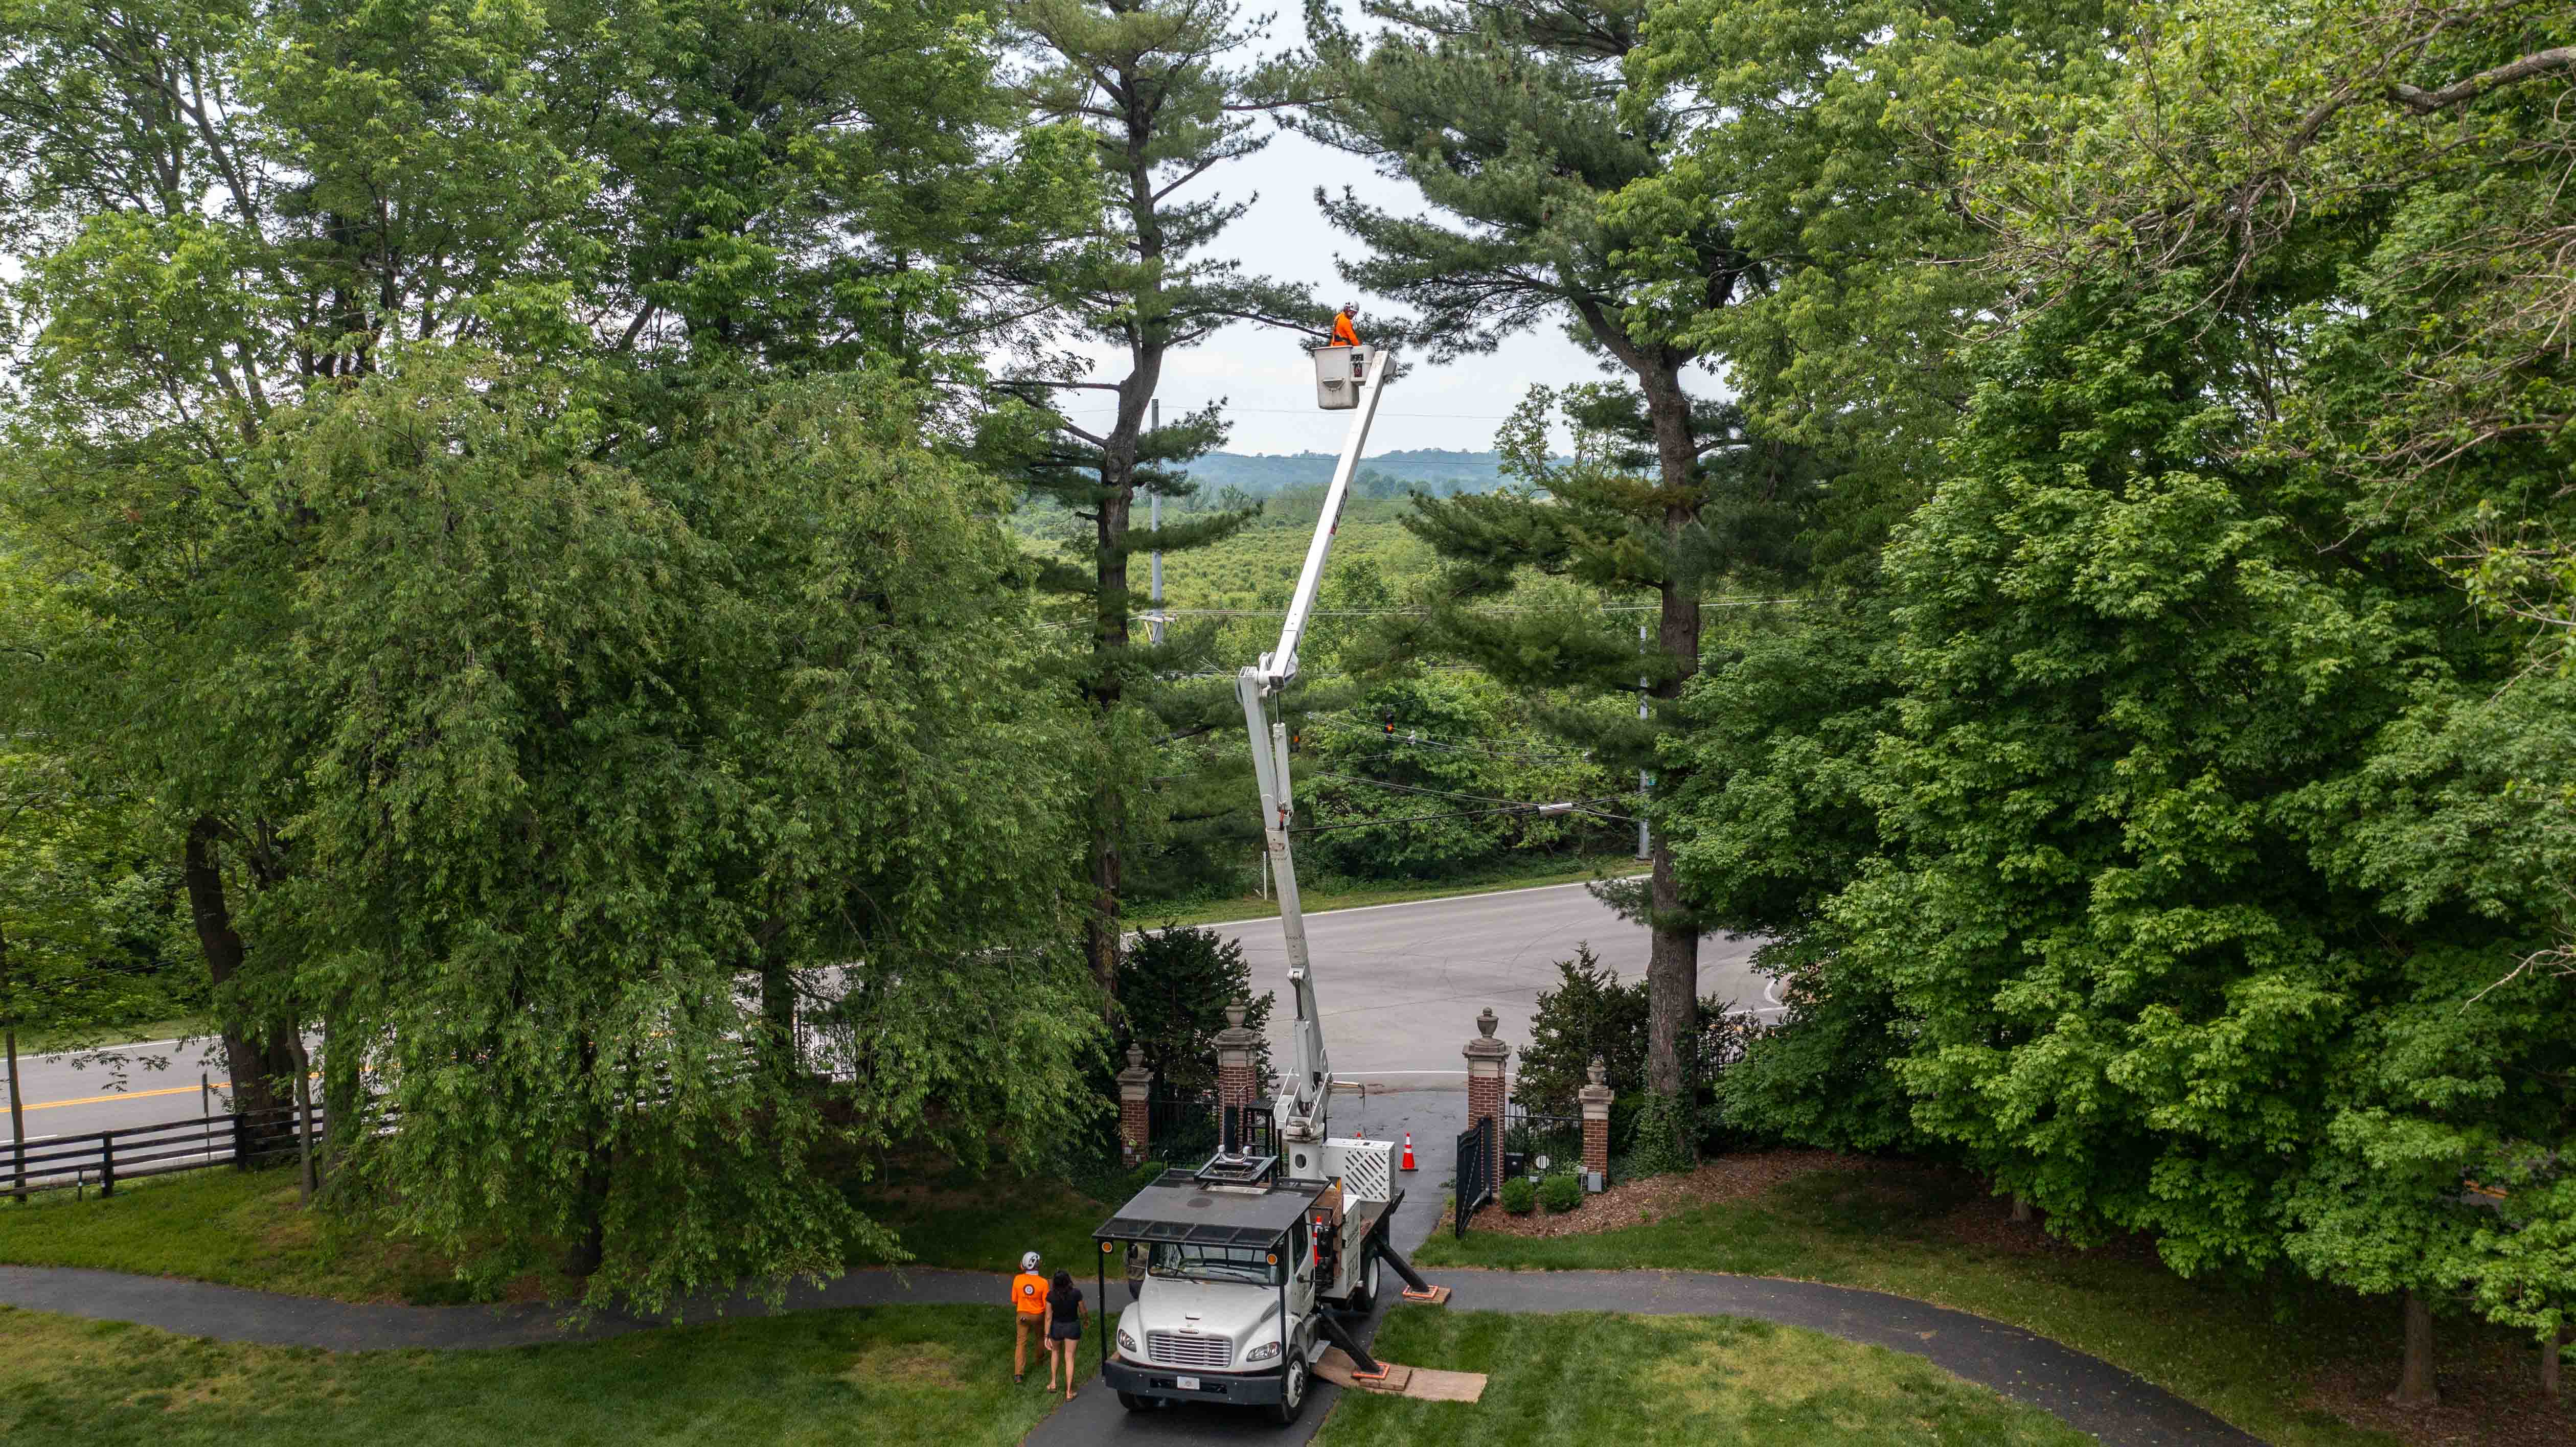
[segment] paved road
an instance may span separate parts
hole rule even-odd
[[[1388,1081],[1464,1074],[1460,1053],[1480,1009],[1491,1005],[1502,1022],[1497,1034],[1517,1051],[1527,1040],[1530,1013],[1538,993],[1557,985],[1557,965],[1587,942],[1598,959],[1625,980],[1640,979],[1647,965],[1649,937],[1643,927],[1620,920],[1580,883],[1308,915],[1307,933],[1328,1048],[1337,1077]],[[1775,1017],[1779,1010],[1747,963],[1759,941],[1713,934],[1702,939],[1699,964],[1701,992]],[[1283,940],[1276,920],[1253,920],[1215,927],[1242,943],[1257,987],[1287,992]],[[1273,1012],[1274,1058],[1284,1059],[1286,1008]]]
[[[1395,1087],[1458,1081],[1464,1072],[1459,1053],[1479,1010],[1490,1005],[1503,1022],[1498,1034],[1516,1049],[1526,1042],[1529,1013],[1537,993],[1556,984],[1555,963],[1586,942],[1603,963],[1631,981],[1642,976],[1647,962],[1647,932],[1618,918],[1577,884],[1310,914],[1308,932],[1336,1075]],[[210,1063],[211,1041],[187,1046],[167,1041],[120,1047],[122,1069],[60,1055],[24,1055],[20,1067],[30,1141],[198,1116],[200,1072],[223,1079]],[[1746,963],[1756,942],[1712,934],[1701,943],[1701,989],[1746,1008],[1776,1014]],[[1284,949],[1276,920],[1251,920],[1216,927],[1242,943],[1259,987],[1286,991]],[[1284,1059],[1284,1009],[1272,1031]],[[0,1111],[0,1140],[6,1136],[6,1111]]]
[[[25,1102],[25,1127],[30,1141],[197,1117],[201,1114],[200,1073],[209,1073],[216,1087],[214,1109],[223,1110],[220,1092],[225,1076],[207,1060],[216,1047],[210,1040],[183,1047],[171,1040],[113,1047],[107,1060],[70,1055],[21,1055],[19,1066]],[[0,1080],[0,1142],[8,1133],[5,1082]]]

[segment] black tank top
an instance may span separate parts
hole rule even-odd
[[[1059,1322],[1073,1322],[1079,1320],[1079,1309],[1083,1298],[1078,1289],[1057,1288],[1049,1290],[1048,1305],[1052,1320]]]

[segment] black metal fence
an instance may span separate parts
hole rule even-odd
[[[1213,1090],[1188,1094],[1148,1096],[1149,1153],[1156,1159],[1178,1166],[1195,1166],[1216,1153],[1226,1137],[1226,1117]],[[1236,1150],[1251,1154],[1276,1154],[1273,1101],[1259,1098],[1237,1112],[1234,1128]]]
[[[1454,1234],[1461,1239],[1466,1234],[1468,1221],[1476,1211],[1493,1199],[1499,1183],[1495,1178],[1494,1152],[1496,1120],[1489,1116],[1477,1120],[1457,1138],[1455,1205],[1453,1211]]]
[[[0,1194],[20,1199],[36,1191],[96,1186],[102,1195],[112,1195],[118,1182],[218,1165],[248,1166],[294,1158],[299,1148],[295,1107],[283,1106],[264,1111],[217,1115],[15,1143],[0,1152]],[[311,1117],[318,1149],[323,1114],[317,1107]]]
[[[1503,1118],[1504,1175],[1535,1175],[1581,1168],[1583,1157],[1583,1125],[1581,1115],[1529,1110],[1517,1101],[1508,1101]]]

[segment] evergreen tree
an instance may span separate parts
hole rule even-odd
[[[1622,270],[1625,252],[1651,239],[1623,222],[1612,202],[1623,189],[1660,172],[1686,125],[1682,107],[1630,86],[1625,68],[1644,41],[1644,3],[1480,4],[1371,0],[1364,11],[1386,27],[1365,42],[1322,6],[1308,7],[1316,90],[1330,97],[1298,123],[1309,133],[1418,185],[1439,220],[1318,194],[1327,215],[1369,249],[1343,269],[1351,280],[1419,309],[1413,334],[1437,360],[1489,352],[1506,336],[1553,318],[1629,383],[1571,394],[1574,422],[1601,443],[1575,468],[1548,465],[1543,395],[1521,421],[1517,450],[1524,487],[1516,492],[1422,502],[1416,528],[1452,564],[1447,580],[1454,605],[1502,590],[1521,567],[1574,576],[1617,597],[1654,596],[1651,650],[1616,622],[1534,614],[1517,627],[1449,607],[1421,633],[1512,683],[1634,695],[1642,672],[1662,723],[1699,663],[1704,599],[1731,578],[1783,562],[1782,525],[1809,481],[1790,456],[1749,439],[1737,411],[1691,397],[1682,376],[1709,358],[1691,323],[1771,285],[1771,269],[1716,220],[1652,237],[1664,267],[1649,286]],[[1657,1091],[1686,1087],[1684,1049],[1696,998],[1698,921],[1682,904],[1668,846],[1657,841],[1647,884],[1612,896],[1652,929],[1650,1078]],[[1651,759],[1653,728],[1605,727],[1599,717],[1573,734],[1631,768]]]
[[[1214,690],[1157,695],[1156,674],[1202,654],[1205,634],[1169,638],[1161,649],[1136,645],[1133,556],[1203,547],[1240,530],[1251,510],[1219,510],[1140,529],[1135,516],[1141,494],[1181,500],[1196,490],[1179,465],[1218,446],[1226,434],[1219,403],[1156,427],[1152,407],[1169,353],[1204,343],[1224,326],[1246,319],[1313,332],[1317,307],[1300,289],[1244,273],[1218,249],[1250,203],[1187,193],[1205,174],[1260,151],[1259,114],[1289,103],[1274,72],[1238,61],[1260,33],[1227,4],[1184,0],[1027,0],[1014,13],[1017,27],[1041,59],[1024,86],[1033,114],[1086,131],[1096,163],[1096,205],[1083,225],[1058,245],[993,252],[988,265],[1050,307],[1063,332],[1113,352],[1112,380],[1092,380],[1073,365],[1014,387],[1042,407],[1040,434],[1019,460],[1018,473],[1033,493],[1060,504],[1085,526],[1070,544],[1080,562],[1049,567],[1041,583],[1076,603],[1089,646],[1077,686],[1099,721],[1091,862],[1090,960],[1104,997],[1115,989],[1128,849],[1199,806],[1165,801],[1162,819],[1147,817],[1146,766],[1159,744],[1224,727],[1224,702]],[[1104,395],[1109,418],[1094,420],[1079,398]]]

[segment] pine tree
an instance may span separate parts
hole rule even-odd
[[[1327,216],[1369,248],[1344,274],[1421,312],[1413,334],[1435,360],[1489,352],[1510,334],[1559,318],[1577,342],[1626,375],[1627,386],[1582,388],[1567,397],[1578,423],[1603,444],[1574,468],[1548,465],[1540,397],[1521,428],[1521,490],[1422,502],[1416,529],[1448,560],[1452,602],[1500,591],[1526,565],[1625,595],[1652,593],[1657,609],[1645,658],[1625,622],[1534,614],[1509,623],[1448,608],[1423,636],[1513,682],[1634,696],[1641,673],[1660,709],[1652,727],[1586,721],[1587,742],[1634,765],[1651,760],[1654,733],[1699,663],[1703,602],[1710,587],[1751,564],[1781,561],[1779,522],[1805,480],[1788,454],[1755,445],[1734,410],[1690,396],[1682,374],[1710,359],[1686,334],[1692,318],[1770,286],[1767,268],[1716,225],[1631,233],[1611,202],[1625,187],[1656,175],[1684,126],[1679,107],[1629,89],[1623,66],[1644,39],[1645,4],[1463,4],[1370,0],[1365,12],[1387,28],[1367,45],[1325,10],[1309,7],[1315,89],[1332,97],[1298,122],[1306,132],[1418,185],[1440,220],[1318,194]],[[1649,1084],[1667,1094],[1688,1085],[1684,1043],[1693,1025],[1699,924],[1682,905],[1668,846],[1656,841],[1649,884],[1613,899],[1652,928]],[[1650,286],[1628,276],[1622,253],[1651,238],[1661,264]]]
[[[1192,650],[1178,639],[1157,648],[1136,645],[1129,559],[1138,552],[1202,547],[1239,531],[1253,510],[1223,509],[1153,529],[1134,526],[1139,493],[1177,500],[1195,492],[1181,464],[1223,443],[1221,403],[1157,427],[1152,406],[1167,356],[1243,319],[1316,332],[1317,306],[1297,287],[1244,274],[1215,248],[1250,203],[1209,195],[1181,198],[1206,173],[1266,146],[1259,115],[1289,103],[1275,72],[1232,62],[1259,34],[1232,6],[1176,0],[1035,0],[1016,11],[1017,26],[1044,60],[1025,86],[1035,116],[1088,131],[1097,163],[1098,209],[1082,233],[1055,247],[1018,251],[992,263],[1054,308],[1064,333],[1124,353],[1124,375],[1097,381],[1066,366],[1016,389],[1042,407],[1043,439],[1020,459],[1019,474],[1033,493],[1068,508],[1086,527],[1075,545],[1084,562],[1048,568],[1041,584],[1088,607],[1090,653],[1079,668],[1079,688],[1102,725],[1090,868],[1094,898],[1089,943],[1093,971],[1106,995],[1116,982],[1126,849],[1155,822],[1136,818],[1142,762],[1158,736],[1206,731],[1205,718],[1163,728],[1148,716],[1157,672]],[[1106,424],[1076,420],[1084,412],[1066,394],[1106,393],[1113,412]],[[1187,699],[1163,699],[1186,714]]]

